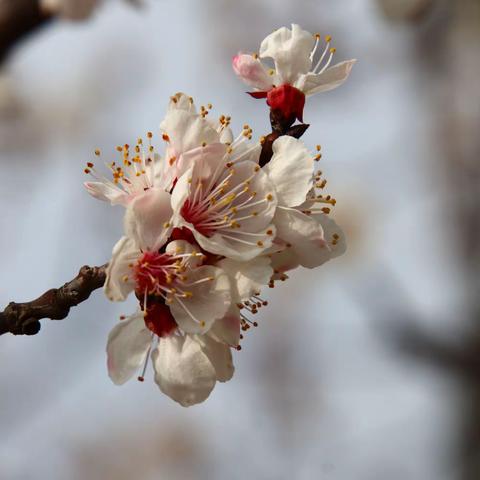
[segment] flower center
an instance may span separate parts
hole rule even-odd
[[[214,233],[215,229],[213,225],[209,221],[210,217],[208,207],[199,202],[194,203],[188,198],[183,205],[180,212],[183,218],[188,222],[193,225],[198,232],[203,235],[209,237]]]
[[[136,290],[141,296],[146,293],[153,295],[161,295],[167,289],[167,285],[172,283],[176,265],[175,259],[170,255],[164,253],[150,252],[145,252],[134,267],[134,274],[136,282]]]

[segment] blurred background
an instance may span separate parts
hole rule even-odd
[[[259,313],[260,327],[246,337],[241,352],[235,352],[236,375],[228,384],[218,384],[208,402],[185,410],[160,393],[153,380],[116,387],[107,378],[104,349],[107,335],[120,314],[132,311],[133,304],[111,304],[99,290],[61,322],[44,321],[41,333],[33,337],[0,336],[0,480],[193,479],[476,480],[480,478],[480,115],[480,0],[234,0],[145,0],[142,7],[118,0],[106,0],[91,12],[92,1],[76,1],[85,11],[70,11],[54,0],[47,15],[31,0],[0,0],[0,164],[2,170],[0,196],[0,304],[30,300],[72,278],[82,264],[104,264],[121,232],[122,210],[93,200],[82,188],[84,166],[98,146],[108,156],[117,144],[130,143],[148,130],[157,131],[170,95],[181,90],[193,96],[198,104],[213,103],[215,115],[231,114],[236,132],[249,122],[257,137],[270,131],[265,104],[245,96],[245,87],[231,72],[230,59],[238,50],[257,51],[261,40],[275,28],[295,22],[310,31],[333,35],[337,60],[359,59],[348,82],[338,90],[313,97],[306,105],[305,120],[312,125],[303,138],[310,148],[322,143],[322,168],[339,203],[334,214],[347,233],[349,253],[315,271],[297,270],[286,283],[266,292],[270,305]]]

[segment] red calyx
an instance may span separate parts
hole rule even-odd
[[[278,111],[286,120],[290,120],[292,124],[295,118],[302,122],[303,122],[303,111],[305,103],[305,94],[298,89],[288,84],[286,84],[273,88],[267,92],[246,92],[254,98],[259,99],[265,98],[272,111]]]
[[[145,316],[145,326],[159,337],[164,337],[169,335],[177,328],[177,324],[174,319],[168,306],[163,303],[154,302],[148,304]]]
[[[285,119],[296,118],[301,122],[303,122],[303,111],[305,103],[305,94],[298,89],[288,84],[286,84],[276,87],[270,90],[267,95],[267,104],[270,106],[272,110],[277,110],[281,112]]]

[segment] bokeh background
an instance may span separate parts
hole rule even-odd
[[[270,305],[259,314],[260,327],[248,335],[241,352],[235,352],[236,374],[231,382],[218,385],[206,403],[185,410],[160,393],[152,380],[115,387],[105,374],[105,340],[120,314],[130,312],[132,304],[111,304],[99,290],[61,322],[44,321],[41,333],[33,337],[0,336],[0,480],[140,480],[185,479],[478,480],[480,476],[480,90],[480,2],[476,0],[201,0],[146,0],[140,9],[119,0],[107,0],[82,22],[54,18],[11,49],[0,67],[0,222],[0,304],[29,300],[73,277],[81,265],[105,263],[121,230],[122,210],[93,200],[83,189],[83,168],[97,147],[113,157],[116,144],[130,143],[148,130],[157,131],[170,95],[180,90],[191,94],[198,104],[213,103],[215,114],[230,114],[237,132],[247,121],[257,137],[269,131],[266,105],[246,96],[229,63],[237,50],[256,51],[262,38],[275,28],[295,21],[310,31],[333,35],[337,60],[359,58],[348,82],[337,90],[311,98],[304,116],[311,125],[303,140],[313,149],[318,142],[323,145],[322,167],[339,202],[335,215],[348,234],[349,252],[316,271],[297,270],[286,283],[266,292]]]

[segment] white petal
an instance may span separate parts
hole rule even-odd
[[[325,255],[325,260],[321,263],[324,263],[329,260],[344,254],[347,248],[346,243],[345,234],[332,218],[325,214],[312,215],[314,219],[319,222],[323,229],[325,239],[328,244],[329,253]],[[335,234],[335,242],[333,242],[334,238],[333,238]]]
[[[203,352],[207,355],[216,372],[216,379],[221,382],[226,382],[232,378],[234,371],[231,349],[228,345],[215,340],[208,335],[202,336],[195,336],[195,339],[202,347]]]
[[[272,78],[259,59],[250,54],[243,54],[241,53],[233,57],[232,64],[234,72],[248,85],[260,91],[269,91],[273,86]]]
[[[292,30],[285,27],[278,29],[263,40],[260,49],[260,58],[270,57],[274,59],[277,73],[283,83],[293,84],[301,74],[307,73],[311,68],[311,63],[310,54],[313,48],[315,41],[314,36],[310,33],[301,29],[297,24],[292,24]]]
[[[133,239],[142,250],[156,250],[162,246],[168,238],[172,229],[171,224],[171,219],[173,212],[171,206],[171,198],[170,194],[159,188],[153,188],[136,197],[129,205],[126,211],[124,222],[125,231],[126,235]]]
[[[160,338],[158,348],[153,352],[152,357],[155,373],[155,380],[161,391],[180,404],[185,407],[200,403],[207,399],[215,385],[217,373],[209,358],[203,351],[201,345],[188,335],[184,336],[173,336]]]
[[[138,258],[140,252],[134,241],[124,236],[116,244],[113,249],[112,258],[108,264],[106,272],[106,280],[104,286],[104,291],[107,297],[112,301],[120,301],[125,300],[128,295],[134,288],[135,282],[132,273],[132,269],[128,266]]]
[[[97,199],[104,201],[109,202],[113,205],[119,204],[126,206],[129,200],[129,195],[123,192],[101,182],[85,182],[84,185],[90,195]]]
[[[267,225],[264,232],[257,232],[254,237],[244,234],[240,231],[233,231],[228,233],[228,237],[224,234],[216,233],[209,237],[204,236],[194,229],[193,225],[186,224],[192,231],[195,238],[199,244],[204,250],[242,262],[247,262],[259,256],[266,250],[270,248],[275,237],[276,228],[274,224]],[[272,233],[268,235],[267,231]]]
[[[287,271],[292,270],[298,267],[299,265],[298,257],[295,252],[293,248],[289,247],[282,251],[271,254],[271,263],[273,268],[276,272],[283,273]]]
[[[316,93],[325,92],[336,88],[345,82],[349,75],[354,64],[356,61],[355,59],[339,63],[329,68],[322,73],[318,74],[310,73],[301,76],[298,80],[295,85],[299,90],[303,91],[306,96],[311,95]]]
[[[324,238],[324,233],[321,224],[312,217],[294,209],[278,208],[274,221],[277,226],[277,234],[279,238],[291,244],[290,248],[295,256],[299,264],[308,268],[314,268],[324,263],[330,258],[330,250]]]
[[[107,351],[107,363],[109,376],[115,384],[120,385],[130,379],[144,362],[152,340],[152,335],[145,325],[143,314],[139,312],[122,321],[113,328],[108,336]]]
[[[205,161],[211,162],[213,158],[218,159],[218,161],[223,158],[227,147],[221,141],[216,143],[210,144],[203,147],[202,146],[185,152],[181,155],[175,165],[176,171],[175,177],[178,178],[182,175],[192,166],[200,162]]]
[[[305,200],[308,193],[312,187],[312,176],[314,169],[314,161],[309,151],[301,141],[289,136],[282,136],[273,143],[273,155],[270,162],[263,167],[274,184],[277,192],[278,200],[279,204],[284,206],[293,207],[302,204]]]
[[[170,306],[171,312],[181,329],[187,333],[204,333],[208,331],[215,321],[222,318],[225,314],[231,303],[231,292],[230,283],[228,277],[221,269],[211,266],[201,266],[186,273],[187,279],[184,283],[180,283],[174,287],[180,289],[184,292],[191,292],[192,296],[181,298],[175,296]]]
[[[233,303],[223,318],[216,321],[208,332],[208,335],[220,342],[233,346],[238,346],[240,339],[240,312],[236,304]]]
[[[260,291],[263,286],[268,285],[270,279],[273,273],[270,258],[266,256],[260,256],[248,262],[240,262],[229,259],[223,259],[217,265],[224,270],[230,278],[238,296],[238,300],[245,300],[249,298],[257,292]]]
[[[174,155],[178,157],[183,153],[187,151],[201,146],[203,142],[209,144],[214,143],[218,143],[220,140],[219,134],[211,126],[206,119],[197,114],[180,109],[171,109],[167,114],[160,126],[161,130],[169,136],[169,144]]]

